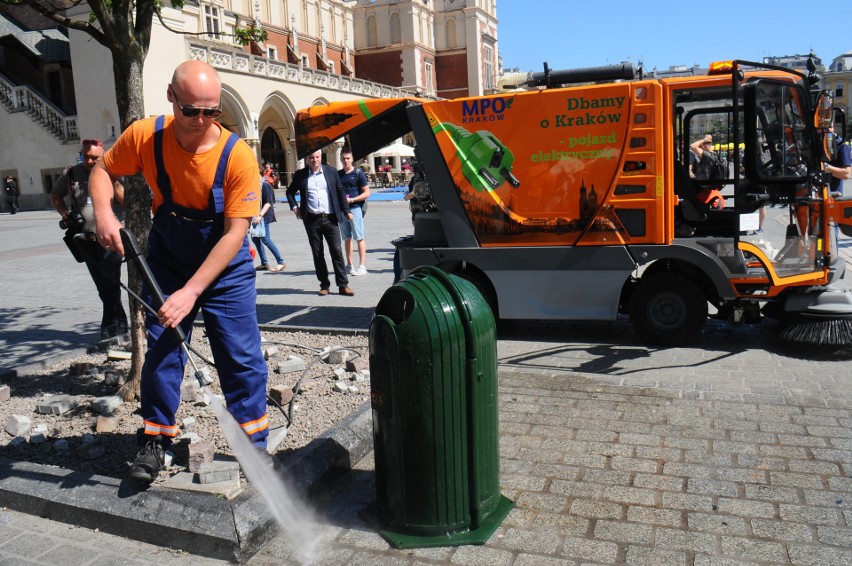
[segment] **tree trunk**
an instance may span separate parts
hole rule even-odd
[[[122,131],[134,121],[144,116],[143,79],[144,52],[131,46],[118,55],[113,50],[113,65],[115,80],[116,100],[120,116]],[[125,225],[134,236],[142,251],[146,253],[148,246],[148,236],[151,226],[151,205],[150,192],[144,179],[140,174],[132,177],[124,179],[125,191]],[[145,324],[145,311],[137,299],[130,299],[131,365],[127,383],[118,391],[125,401],[139,400],[140,394],[141,371],[144,360],[146,337]],[[129,287],[137,294],[141,294],[142,282],[137,266],[129,261],[128,266],[128,277]]]
[[[151,207],[150,194],[144,178],[140,174],[125,179],[125,226],[133,234],[143,253],[148,250],[148,237],[151,225]],[[146,338],[145,321],[145,312],[140,302],[131,297],[130,304],[131,364],[128,380],[118,393],[126,401],[132,401],[140,397],[141,371],[144,359]],[[137,295],[141,294],[142,279],[135,263],[128,262],[128,285]]]

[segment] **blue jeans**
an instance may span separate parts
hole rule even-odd
[[[261,238],[257,237],[252,237],[252,240],[260,258],[261,265],[266,266],[268,265],[266,253],[262,244],[269,248],[276,260],[278,264],[285,264],[279,250],[271,238],[270,229],[270,223],[265,222],[265,236]]]

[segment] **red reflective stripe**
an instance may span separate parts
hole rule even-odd
[[[269,426],[267,415],[265,415],[258,419],[240,425],[246,434],[250,435],[265,429]]]

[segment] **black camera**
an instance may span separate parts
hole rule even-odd
[[[66,230],[80,230],[84,226],[85,222],[83,215],[79,212],[70,212],[68,218],[63,218],[59,223],[60,228]]]

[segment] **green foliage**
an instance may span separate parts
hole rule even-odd
[[[261,28],[253,26],[246,28],[235,28],[233,34],[235,42],[241,45],[246,46],[253,42],[258,43],[265,41],[268,36],[267,32]]]

